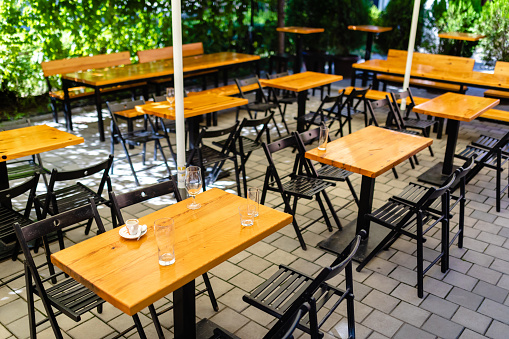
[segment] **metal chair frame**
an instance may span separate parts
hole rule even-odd
[[[342,103],[338,106],[336,111],[325,109],[328,113],[328,117],[339,121],[340,127],[335,136],[339,135],[340,133],[342,138],[344,136],[343,129],[345,122],[348,124],[348,130],[350,135],[352,132],[352,128],[351,124],[352,114],[360,113],[364,114],[365,126],[368,126],[368,119],[365,105],[366,101],[365,97],[367,93],[371,88],[371,84],[369,87],[364,89],[358,90],[354,88],[348,95],[345,95],[345,90],[342,91],[339,96],[341,97]],[[364,112],[357,110],[358,106],[362,103],[364,103]],[[354,99],[358,99],[358,101],[354,106]],[[332,121],[329,126],[330,129],[334,121]],[[345,121],[342,119],[345,118]]]

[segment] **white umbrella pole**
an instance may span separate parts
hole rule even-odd
[[[181,11],[181,0],[171,0],[172,20],[173,57],[174,73],[175,103],[176,129],[177,166],[178,188],[185,188],[185,181],[184,183],[186,162],[185,153],[185,136],[184,101],[183,70],[182,51]]]
[[[418,21],[420,5],[420,0],[414,0],[414,5],[413,10],[411,27],[409,41],[408,49],[406,66],[403,85],[403,91],[408,89],[412,64],[413,53],[415,45],[415,40]],[[402,111],[406,109],[406,100],[404,99],[401,104],[401,109]]]

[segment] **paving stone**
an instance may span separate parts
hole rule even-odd
[[[485,299],[479,308],[478,312],[493,318],[506,324],[509,324],[509,307],[493,301],[489,299]]]
[[[501,322],[494,320],[486,333],[486,336],[496,339],[506,339],[509,332],[509,325],[501,323]]]
[[[423,299],[418,297],[417,292],[417,288],[410,286],[407,285],[402,283],[403,284],[399,284],[397,288],[391,293],[391,296],[395,297],[400,300],[403,300],[407,302],[417,306],[422,303]]]
[[[500,278],[502,274],[496,271],[492,270],[488,268],[477,265],[473,265],[473,267],[469,270],[468,275],[487,282],[492,284],[496,284]]]
[[[375,257],[364,267],[379,273],[383,275],[389,275],[389,273],[393,271],[397,266],[397,265],[391,262]]]
[[[394,335],[403,324],[400,320],[385,314],[375,309],[365,320],[362,324],[386,336],[391,337]]]
[[[463,327],[459,325],[441,317],[434,314],[433,313],[430,317],[422,327],[421,329],[425,330],[438,336],[445,339],[450,338],[457,338],[462,331]]]
[[[464,274],[457,272],[453,270],[450,270],[447,275],[444,279],[444,282],[454,286],[460,287],[469,291],[473,289],[476,284],[478,280],[474,278]]]
[[[391,315],[409,324],[419,327],[425,322],[430,315],[430,312],[403,301],[392,311]]]
[[[236,286],[240,287],[242,289],[247,292],[250,292],[258,286],[265,281],[265,280],[259,277],[254,274],[247,271],[243,271],[228,281],[231,283]]]
[[[238,263],[238,266],[255,274],[258,274],[265,270],[272,265],[274,264],[270,262],[255,255],[251,255]],[[240,268],[238,272],[242,271]]]
[[[499,259],[495,259],[491,265],[490,268],[496,271],[501,272],[507,274],[509,274],[509,262],[504,260]]]
[[[412,286],[416,285],[417,281],[417,276],[416,272],[400,266],[398,266],[388,276],[398,281],[400,281]]]
[[[457,304],[448,301],[431,294],[429,294],[421,304],[420,307],[447,319],[450,319],[459,307]]]
[[[108,334],[115,331],[99,319],[94,317],[89,320],[80,324],[67,332],[71,337],[79,339],[80,338],[97,338]],[[123,328],[125,329],[135,323],[131,320],[131,323],[127,326]]]
[[[218,313],[213,316],[210,320],[227,330],[233,333],[237,331],[242,327],[249,322],[249,319],[242,315],[226,307],[225,309]]]
[[[462,333],[459,339],[482,339],[487,337],[468,329],[465,329]]]
[[[218,277],[224,280],[228,280],[242,271],[242,268],[227,261],[226,261],[210,270],[209,272]]]
[[[483,299],[483,297],[457,287],[454,287],[447,297],[446,299],[459,305],[475,311],[481,303]]]
[[[487,283],[483,281],[479,281],[479,282],[474,289],[473,292],[480,295],[500,303],[503,303],[509,293],[507,289],[503,288]]]
[[[364,282],[365,284],[381,291],[387,294],[390,294],[399,283],[399,282],[395,280],[383,275],[376,272],[375,272],[369,276]]]
[[[241,338],[250,339],[255,339],[262,338],[268,331],[267,329],[253,321],[250,321],[250,322],[236,332],[235,335]]]
[[[488,255],[471,250],[468,250],[465,254],[462,259],[466,260],[473,263],[487,267],[493,262],[494,258]]]
[[[408,324],[404,324],[396,334],[396,335],[392,337],[395,339],[406,339],[410,338],[429,339],[434,339],[435,335],[429,333]]]
[[[491,322],[491,319],[476,312],[463,307],[460,307],[455,314],[451,320],[461,325],[479,333],[484,333],[487,329]]]
[[[399,300],[384,293],[374,289],[363,299],[362,298],[362,303],[366,304],[385,313],[390,313],[396,306],[399,302]]]

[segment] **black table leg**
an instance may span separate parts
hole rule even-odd
[[[195,143],[198,138],[200,131],[200,123],[203,119],[202,116],[195,116],[186,119],[188,126],[189,144],[189,148],[194,148]]]
[[[101,95],[100,90],[99,88],[95,88],[95,100],[97,113],[98,119],[98,126],[100,141],[103,142],[105,141],[105,135],[103,122],[102,109]]]
[[[64,79],[62,79],[62,88],[64,93],[64,97],[63,108],[66,124],[66,127],[67,131],[72,131],[72,121],[70,105],[70,101],[69,92],[68,90],[70,86],[68,80]]]
[[[193,279],[192,281],[173,292],[173,299],[174,307],[173,311],[174,323],[174,339],[192,339],[196,338],[196,320],[195,297],[195,282]]]
[[[372,47],[373,41],[373,36],[374,34],[370,32],[367,32],[367,37],[365,54],[364,58],[366,62],[367,61],[370,60],[371,56]],[[362,81],[362,85],[363,87],[367,85],[368,76],[368,72],[364,72],[363,75]]]
[[[6,156],[2,156],[2,160],[5,160],[1,162],[0,163],[0,190],[8,189],[9,187],[8,171],[7,170]],[[6,206],[7,208],[11,208],[13,206]],[[10,200],[9,203],[5,203],[8,204],[10,204]]]
[[[298,119],[302,117],[306,114],[306,110],[307,90],[303,90],[305,91],[298,92],[298,114],[297,127],[297,131],[300,133],[304,132],[305,125],[303,120]]]
[[[296,60],[297,58],[294,68],[294,73],[300,73],[302,69],[303,60],[302,51],[302,47],[301,34],[296,34]]]
[[[364,215],[371,213],[375,181],[375,178],[363,176],[362,179],[361,190],[357,220],[350,223],[342,228],[344,230],[335,232],[332,236],[327,239],[320,242],[319,247],[334,253],[341,253],[349,244],[354,237],[363,229],[368,233],[368,237],[362,241],[354,259],[359,262],[363,261],[367,256],[380,242],[389,232],[389,229],[382,227],[376,227],[372,230],[370,230],[370,223],[364,221]]]
[[[454,155],[456,147],[458,135],[459,131],[460,121],[451,119],[449,119],[446,126],[447,132],[447,142],[446,151],[444,157],[444,161],[439,163],[435,165],[427,171],[417,178],[418,180],[424,182],[434,185],[441,186],[451,173],[453,173],[456,169],[458,167],[453,165],[454,159]]]

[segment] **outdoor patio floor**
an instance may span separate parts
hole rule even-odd
[[[381,253],[359,273],[354,271],[355,313],[357,338],[485,338],[509,338],[509,198],[504,194],[500,214],[495,211],[495,171],[483,169],[467,187],[464,249],[452,246],[449,272],[442,274],[436,264],[424,278],[424,299],[417,298],[416,281],[416,245],[403,236],[388,250]],[[303,237],[308,246],[307,252],[302,250],[290,225],[237,255],[210,271],[212,285],[220,307],[219,312],[214,312],[207,295],[200,296],[196,301],[198,318],[206,317],[242,338],[261,338],[274,322],[274,318],[246,304],[241,298],[271,276],[281,263],[311,275],[317,273],[321,267],[331,264],[335,257],[317,247],[317,243],[331,234],[323,222],[318,222],[304,232]],[[85,138],[85,143],[41,154],[46,167],[67,170],[90,165],[106,158],[109,153],[109,131],[105,143],[99,142],[95,112],[91,105],[85,109],[73,109],[74,133]],[[94,311],[84,315],[81,322],[76,323],[64,316],[57,317],[65,338],[108,338],[133,325],[132,319],[106,302],[102,315]],[[0,338],[25,338],[29,336],[25,283],[22,277],[0,288]],[[387,198],[400,192],[403,187],[427,169],[444,158],[446,136],[439,141],[433,133],[435,157],[431,157],[427,149],[417,154],[420,164],[413,170],[407,160],[396,168],[400,177],[396,180],[390,170],[376,179],[373,208],[381,206]],[[461,124],[457,151],[483,133],[499,137],[507,131],[507,125],[477,121]],[[356,217],[357,209],[346,184],[338,183],[329,193],[334,205],[341,208],[338,214],[344,225]],[[124,192],[137,188],[126,161],[117,159],[112,177],[114,191]],[[340,307],[323,326],[327,338],[346,338],[346,307]],[[267,163],[263,152],[260,148],[249,159],[248,174],[251,179],[249,185],[261,188]],[[300,224],[321,214],[315,201],[300,200],[296,218]],[[127,209],[129,215],[140,217],[169,203],[171,199],[159,199]],[[6,260],[0,263],[0,282],[23,271],[22,254],[17,261]],[[166,175],[165,166],[160,166],[138,174],[142,185],[152,184]],[[96,227],[89,236],[85,236],[83,227],[66,233],[66,246],[71,245],[95,234]],[[431,257],[439,246],[439,231],[433,233],[425,244],[425,258]],[[149,338],[157,338],[148,309],[144,309],[140,317]],[[159,317],[167,337],[172,338],[173,318],[171,311]],[[234,110],[219,114],[220,125],[231,125],[235,116]],[[296,104],[288,107],[287,120],[291,129],[295,129]],[[40,338],[54,338],[49,322],[38,328]],[[276,160],[286,164],[291,168],[295,154],[287,152]],[[101,212],[107,230],[112,228],[109,209],[102,207]],[[217,188],[234,187],[234,180],[230,177],[216,182]],[[276,206],[282,201],[279,195],[269,194],[265,205]],[[354,131],[364,127],[362,115],[356,115],[353,120]],[[360,192],[361,175],[353,174],[351,178],[356,191]],[[319,92],[307,104],[308,108],[316,108],[319,103]],[[43,318],[44,309],[39,299],[36,303],[38,320]],[[157,308],[172,302],[170,295],[156,303]],[[49,119],[35,124],[45,123],[64,129],[63,124],[54,124]],[[341,285],[345,277],[337,276],[331,283]],[[121,146],[115,145],[116,157],[123,157]],[[344,81],[333,85],[334,94],[338,87],[349,85]],[[152,163],[153,148],[149,147],[148,164]],[[425,91],[419,91],[415,95],[432,97]],[[91,185],[98,182],[97,178],[82,182]],[[38,252],[37,261],[42,262],[45,256]],[[132,331],[125,337],[136,338],[137,334]],[[457,227],[457,214],[450,227]],[[299,331],[295,338],[308,338]],[[135,159],[138,168],[142,168],[140,158]],[[204,285],[200,278],[197,282],[198,289]],[[44,193],[42,181],[39,188]],[[503,182],[508,179],[505,172]],[[104,127],[109,126],[108,118]]]

